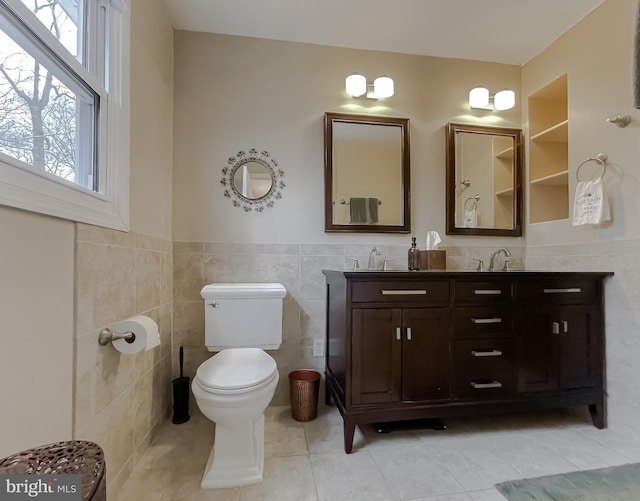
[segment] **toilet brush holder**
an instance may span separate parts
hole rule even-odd
[[[172,423],[177,424],[182,424],[190,420],[189,411],[189,384],[190,378],[183,376],[184,352],[182,345],[179,351],[180,373],[180,377],[176,378],[172,380],[173,390],[173,414]]]

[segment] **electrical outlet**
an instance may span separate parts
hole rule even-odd
[[[313,344],[313,356],[316,357],[320,357],[324,356],[324,340],[322,339],[314,339]]]

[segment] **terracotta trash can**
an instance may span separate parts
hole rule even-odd
[[[317,410],[319,390],[321,376],[319,372],[313,370],[303,369],[299,369],[289,373],[290,394],[292,418],[297,421],[304,422],[314,420],[317,416]]]
[[[0,460],[0,475],[44,475],[75,474],[81,476],[81,501],[106,501],[106,465],[102,448],[97,443],[78,440],[72,440],[49,444],[19,452]]]

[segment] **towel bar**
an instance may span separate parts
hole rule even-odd
[[[344,200],[346,199],[341,199],[339,203],[342,205],[350,205],[350,201]],[[380,200],[378,200],[378,205],[382,205],[382,201]]]

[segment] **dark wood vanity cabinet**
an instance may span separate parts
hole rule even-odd
[[[605,426],[603,279],[612,273],[494,272],[349,272],[325,270],[327,285],[327,327],[326,402],[334,401],[343,416],[345,452],[351,452],[355,426],[370,423],[551,407],[589,405],[595,426]]]

